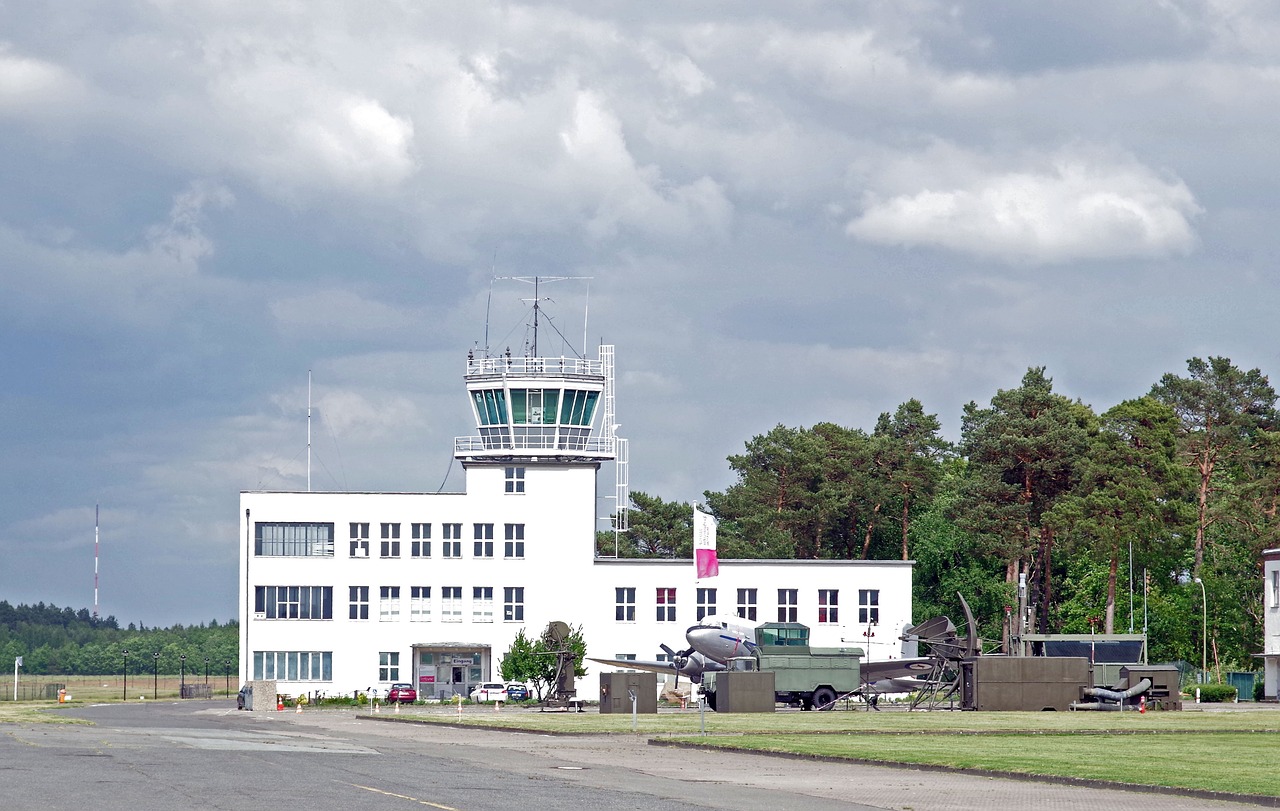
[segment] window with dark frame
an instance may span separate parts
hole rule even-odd
[[[789,622],[793,623],[798,621],[798,589],[778,589],[778,622]]]

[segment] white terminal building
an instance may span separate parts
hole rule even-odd
[[[1264,651],[1259,655],[1264,661],[1264,699],[1272,701],[1280,699],[1280,547],[1263,551]]]
[[[898,657],[901,629],[911,621],[911,561],[811,560],[720,560],[719,576],[697,581],[692,560],[606,558],[596,553],[598,502],[616,503],[625,526],[627,442],[616,435],[613,346],[601,346],[597,359],[537,357],[536,340],[530,357],[468,355],[464,379],[477,434],[455,439],[454,455],[464,469],[464,492],[241,492],[240,510],[240,679],[275,679],[281,693],[350,693],[409,681],[424,699],[466,695],[480,682],[500,680],[498,665],[521,628],[533,640],[555,619],[582,628],[589,657],[665,660],[661,645],[684,650],[686,630],[708,614],[735,615],[754,621],[797,621],[812,627],[812,645],[864,647],[872,660]],[[577,681],[578,696],[591,699],[598,695],[598,672],[612,668],[586,661],[588,676]],[[601,497],[600,471],[607,463],[615,474]]]

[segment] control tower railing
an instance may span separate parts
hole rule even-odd
[[[472,357],[467,360],[466,376],[520,376],[575,375],[601,377],[605,374],[603,362],[599,359],[530,357],[500,355],[491,357]]]

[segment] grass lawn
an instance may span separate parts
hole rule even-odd
[[[1280,742],[1280,734],[1213,732],[1185,734],[1007,734],[869,735],[847,734],[799,735],[757,735],[681,739],[706,746],[899,763],[937,765],[965,769],[979,769],[1232,793],[1280,796],[1280,782],[1275,771],[1274,754]]]
[[[0,724],[7,723],[40,723],[91,724],[91,722],[71,717],[57,711],[59,705],[55,702],[22,702],[16,703],[9,702],[0,703]]]
[[[849,733],[1000,733],[1039,734],[1057,732],[1083,733],[1192,732],[1276,732],[1280,742],[1280,710],[1252,710],[1237,712],[1066,713],[958,712],[909,712],[898,710],[879,712],[783,712],[758,714],[704,713],[707,735]],[[539,712],[536,708],[505,706],[498,712],[490,705],[464,705],[460,715],[454,707],[416,705],[402,708],[398,714],[383,706],[379,718],[482,726],[533,731],[584,734],[632,733],[631,714],[601,714],[593,707],[584,712]],[[637,716],[637,733],[648,735],[699,735],[703,724],[696,709]]]
[[[636,734],[695,745],[803,755],[1008,772],[1240,794],[1280,796],[1273,755],[1280,745],[1280,710],[1233,710],[1135,713],[1066,713],[854,712],[746,714],[705,713],[706,736],[700,734],[702,720],[696,710],[638,716]],[[461,716],[454,710],[414,706],[392,715],[381,711],[379,718],[573,734],[632,734],[630,714],[542,713],[527,708],[464,706]]]

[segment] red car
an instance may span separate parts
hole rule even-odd
[[[411,684],[405,683],[395,683],[389,688],[386,699],[387,703],[412,703],[416,701],[417,697],[416,690]]]

